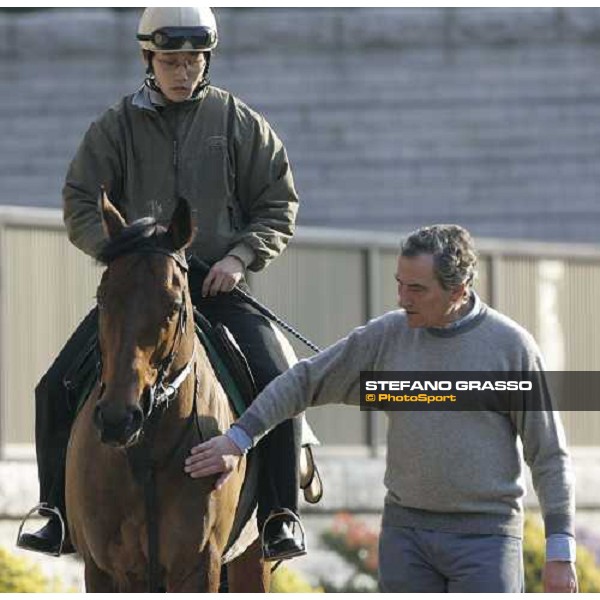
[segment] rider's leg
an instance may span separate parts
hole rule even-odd
[[[97,310],[93,309],[78,326],[46,374],[42,378],[35,389],[36,407],[36,450],[40,491],[40,503],[44,503],[60,512],[66,525],[65,494],[65,474],[66,452],[71,429],[76,413],[74,390],[70,390],[65,387],[65,379],[72,371],[73,366],[81,361],[97,333]],[[60,545],[61,526],[59,517],[53,516],[43,528],[32,534],[22,534],[17,543],[21,547],[35,551],[54,553]]]
[[[221,322],[230,330],[248,360],[259,392],[273,379],[289,367],[289,362],[270,322],[246,303],[230,295],[222,294],[214,298],[203,299],[197,297],[195,285],[192,289],[192,296],[196,306],[205,317],[213,323]],[[261,440],[258,446],[261,461],[258,516],[260,528],[272,512],[286,509],[294,515],[298,514],[299,462],[301,435],[301,418],[296,418],[282,423]],[[275,520],[268,528],[268,537],[272,539],[266,552],[275,559],[303,554],[305,549],[288,528],[297,517],[284,517],[279,521]]]

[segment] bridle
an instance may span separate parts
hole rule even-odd
[[[155,410],[164,407],[168,407],[169,403],[177,394],[180,387],[192,372],[196,356],[196,344],[191,356],[184,367],[170,380],[168,378],[174,361],[179,351],[181,343],[181,338],[186,328],[188,320],[187,298],[184,290],[173,343],[170,352],[161,362],[158,368],[158,374],[155,382],[150,388],[148,395],[148,401],[144,411],[146,421]],[[150,253],[166,255],[173,259],[186,277],[189,269],[186,259],[183,255],[163,248],[151,247],[140,249],[140,253]]]
[[[158,364],[158,374],[156,380],[149,390],[147,396],[147,401],[143,403],[142,409],[145,423],[156,412],[168,407],[170,402],[175,398],[181,386],[193,371],[196,357],[196,343],[191,356],[184,367],[176,374],[171,373],[171,368],[180,349],[182,336],[186,329],[189,318],[186,293],[184,291],[172,345],[168,355]],[[185,255],[153,244],[143,244],[129,251],[130,254],[161,254],[172,258],[187,278],[189,268]],[[101,363],[99,365],[100,376],[102,369]]]

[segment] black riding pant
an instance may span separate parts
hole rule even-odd
[[[93,309],[80,324],[36,388],[36,448],[41,501],[57,507],[65,516],[65,469],[67,444],[76,413],[75,399],[63,382],[97,333],[97,310]],[[287,368],[288,364],[281,347],[268,320],[245,302],[229,294],[221,294],[213,298],[202,298],[200,293],[201,279],[192,271],[189,276],[193,304],[212,323],[221,322],[231,331],[247,359],[259,391]],[[286,508],[298,513],[298,475],[301,428],[300,419],[296,418],[281,424],[259,442],[260,463],[259,502],[258,518],[260,525],[273,508]]]

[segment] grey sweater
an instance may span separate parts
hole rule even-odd
[[[523,457],[531,469],[535,489],[541,505],[547,536],[556,533],[573,534],[574,502],[574,482],[561,421],[558,412],[525,411],[417,412],[388,412],[387,461],[384,483],[387,489],[384,524],[453,532],[522,535]],[[449,330],[409,328],[403,311],[390,312],[355,330],[348,336],[313,358],[303,360],[273,381],[257,398],[237,423],[256,442],[278,423],[313,406],[338,403],[360,404],[360,371],[543,371],[543,360],[532,336],[509,318],[484,305],[480,314],[463,325]],[[516,439],[522,440],[522,454]]]

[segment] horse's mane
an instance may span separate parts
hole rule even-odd
[[[163,226],[159,225],[153,217],[146,217],[135,221],[122,230],[119,235],[107,242],[105,246],[97,256],[97,260],[102,264],[107,265],[115,259],[131,252],[139,250],[143,247],[158,246],[160,234],[163,234],[166,230]]]

